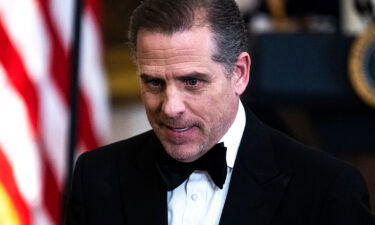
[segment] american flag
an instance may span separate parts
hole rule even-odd
[[[73,40],[74,0],[0,0],[0,225],[54,225],[60,223],[61,217],[62,193],[67,175],[67,147],[69,116],[69,102],[70,64]],[[107,141],[109,120],[105,84],[103,73],[99,24],[100,9],[98,0],[86,0],[83,8],[80,62],[80,95],[78,149],[80,153],[97,147]]]

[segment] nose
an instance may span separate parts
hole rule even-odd
[[[184,113],[185,109],[185,105],[184,100],[182,95],[179,91],[174,88],[170,88],[165,91],[165,93],[162,105],[162,110],[165,115],[170,118],[174,118],[180,116]]]

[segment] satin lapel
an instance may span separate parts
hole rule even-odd
[[[254,116],[250,110],[246,109],[246,123],[245,130],[243,135],[233,171],[229,190],[221,218],[220,225],[229,225],[248,224],[265,225],[269,224],[283,196],[285,190],[291,178],[291,174],[281,174],[277,169],[274,157],[272,144],[266,127]]]
[[[151,132],[149,137],[144,140],[144,145],[133,157],[134,159],[130,165],[125,165],[121,164],[121,158],[119,161],[120,171],[120,179],[124,210],[126,224],[133,225],[148,225],[152,224],[159,225],[163,225],[167,224],[167,191],[162,183],[155,167],[156,166],[154,156],[155,151],[162,147],[160,143],[152,132]]]

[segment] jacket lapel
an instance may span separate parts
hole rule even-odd
[[[285,190],[291,178],[291,174],[283,174],[278,171],[274,157],[272,144],[266,126],[261,123],[249,110],[246,110],[246,125],[234,167],[229,190],[221,217],[220,225],[229,225],[248,224],[269,225],[283,196]],[[162,146],[152,131],[148,137],[146,137],[144,146],[134,155],[130,165],[121,163],[121,155],[118,160],[118,165],[120,169],[120,175],[119,177],[123,202],[125,221],[126,224],[148,225],[153,224],[164,225],[168,223],[167,210],[167,191],[161,180],[156,168],[155,153],[157,151],[162,150]]]
[[[163,147],[151,131],[149,137],[144,139],[144,147],[135,154],[131,165],[126,165],[119,163],[120,171],[120,183],[126,224],[148,225],[152,224],[161,225],[167,224],[167,191],[158,174],[156,168],[154,153],[159,149]]]
[[[222,214],[221,218],[220,225],[225,225],[250,224],[265,225],[270,224],[272,218],[278,206],[291,177],[291,174],[283,174],[278,171],[274,157],[272,143],[266,127],[250,111],[246,109],[246,123],[245,130],[243,135],[233,171],[230,186]]]

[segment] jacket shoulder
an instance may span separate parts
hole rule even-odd
[[[104,166],[113,165],[113,162],[119,158],[121,158],[123,163],[125,163],[130,160],[134,158],[133,156],[147,143],[156,137],[151,129],[150,131],[145,132],[130,138],[109,144],[98,148],[88,152],[86,152],[80,155],[77,161],[77,164],[81,164],[84,163],[85,167],[97,167],[99,170],[99,167]]]

